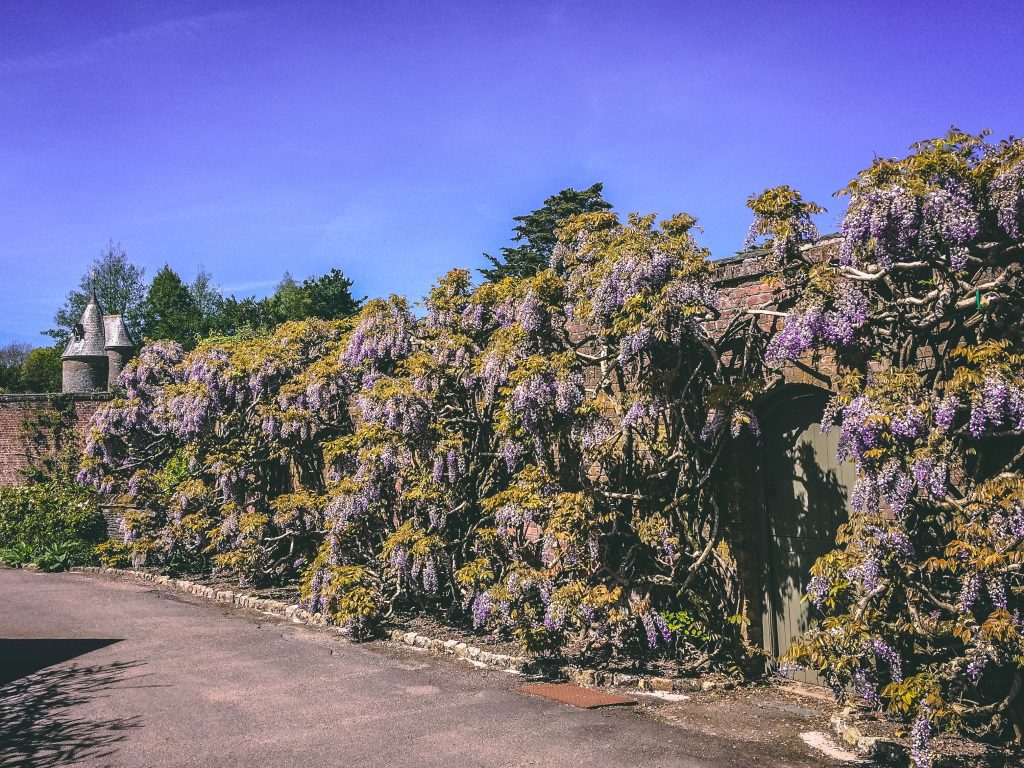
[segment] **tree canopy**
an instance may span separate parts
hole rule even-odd
[[[69,292],[64,303],[57,311],[54,318],[56,327],[44,333],[55,339],[58,346],[63,347],[67,343],[73,329],[78,323],[94,289],[103,311],[109,314],[121,314],[127,327],[135,339],[141,339],[142,323],[141,306],[146,294],[145,270],[129,261],[127,254],[120,244],[110,241],[105,249],[92,262],[81,277],[78,288]]]
[[[202,330],[202,314],[191,291],[178,274],[166,264],[155,275],[141,307],[142,331],[145,338],[150,340],[171,339],[179,342],[187,349],[194,347]]]
[[[520,222],[514,227],[512,240],[520,245],[513,247],[502,247],[500,257],[484,254],[493,267],[479,270],[486,279],[493,282],[509,277],[525,278],[549,267],[553,250],[558,240],[557,230],[560,223],[576,215],[610,210],[612,206],[602,196],[603,184],[599,182],[583,190],[565,189],[547,198],[542,207],[525,215],[514,217],[513,221]]]

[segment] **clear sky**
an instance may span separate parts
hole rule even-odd
[[[829,197],[876,155],[899,155],[913,141],[941,134],[951,123],[972,131],[991,128],[997,137],[1024,132],[1024,13],[1020,2],[667,2],[353,2],[105,2],[2,0],[0,24],[0,343],[15,339],[39,342],[63,296],[109,239],[117,240],[151,274],[166,261],[189,280],[202,264],[227,293],[263,295],[289,270],[297,279],[338,267],[355,280],[358,295],[423,294],[435,277],[455,266],[478,267],[509,238],[512,216],[528,212],[557,190],[604,181],[606,198],[622,211],[691,212],[705,228],[702,240],[718,258],[739,250],[749,221],[744,201],[767,186],[788,182],[830,209],[819,224],[833,230],[841,202]]]

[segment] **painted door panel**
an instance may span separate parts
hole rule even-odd
[[[814,393],[798,396],[777,406],[766,415],[763,425],[767,576],[763,627],[766,649],[777,657],[785,652],[817,616],[813,606],[802,599],[810,578],[810,570],[817,558],[834,547],[838,526],[847,519],[850,494],[855,479],[852,464],[836,460],[838,429],[826,434],[820,430],[819,420],[826,401],[823,394]],[[813,674],[801,673],[796,678],[813,683],[821,682]]]

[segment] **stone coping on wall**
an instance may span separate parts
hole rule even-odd
[[[478,667],[568,681],[585,687],[611,687],[670,695],[677,693],[729,689],[735,687],[735,682],[723,676],[707,676],[700,678],[675,678],[613,672],[574,665],[548,664],[530,657],[509,655],[488,651],[458,639],[430,636],[398,627],[394,627],[384,633],[388,641],[422,651],[466,661]],[[143,581],[213,601],[284,618],[296,623],[325,628],[329,626],[323,614],[310,612],[295,604],[287,604],[281,601],[259,598],[239,591],[219,589],[146,571],[103,567],[75,567],[72,572]],[[332,627],[340,635],[347,635],[343,629]]]
[[[0,394],[0,404],[9,403],[38,402],[51,402],[62,400],[78,402],[102,402],[113,399],[113,394],[109,392],[79,393],[66,393],[57,392],[53,393],[8,393]]]

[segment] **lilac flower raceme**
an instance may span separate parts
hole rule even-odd
[[[806,588],[806,593],[810,598],[813,605],[820,610],[824,608],[825,602],[828,597],[831,587],[830,581],[824,576],[817,574],[811,577]]]
[[[661,642],[668,644],[672,639],[672,633],[664,619],[655,611],[649,610],[641,613],[640,618],[645,632],[647,643],[649,648],[653,649]]]
[[[876,639],[872,641],[872,649],[877,658],[883,661],[888,665],[891,677],[893,681],[898,683],[903,681],[902,661],[898,653],[882,640]]]
[[[777,365],[789,360],[795,360],[808,351],[822,344],[839,347],[848,345],[853,341],[856,330],[866,322],[868,315],[868,297],[858,286],[843,283],[832,301],[832,309],[813,304],[788,314],[783,328],[771,339],[764,358],[771,364]]]
[[[968,664],[966,671],[971,680],[976,683],[980,678],[989,660],[986,656],[980,656],[971,660]]]
[[[929,768],[932,762],[933,753],[931,747],[931,742],[933,730],[928,718],[928,710],[925,706],[917,718],[911,733],[911,759],[915,768]]]
[[[343,360],[354,368],[362,368],[370,372],[382,371],[388,364],[407,355],[411,349],[412,330],[415,324],[415,319],[407,307],[405,300],[394,297],[389,300],[376,300],[367,304],[360,320],[343,353]]]
[[[869,243],[873,244],[873,256],[883,270],[890,269],[896,259],[907,252],[919,231],[919,202],[915,195],[905,188],[895,183],[861,192],[851,202],[842,224],[840,258],[842,264],[856,266],[861,264],[860,251]]]
[[[868,678],[863,670],[857,669],[851,674],[851,680],[853,687],[855,693],[871,706],[876,707],[880,705],[881,701],[876,687]]]
[[[996,218],[999,225],[1011,238],[1020,239],[1024,230],[1024,155],[1015,162],[995,175],[989,187],[992,204],[996,211]]]
[[[976,574],[971,574],[964,580],[959,599],[959,606],[962,613],[969,613],[977,601],[980,594],[981,584],[981,578]]]

